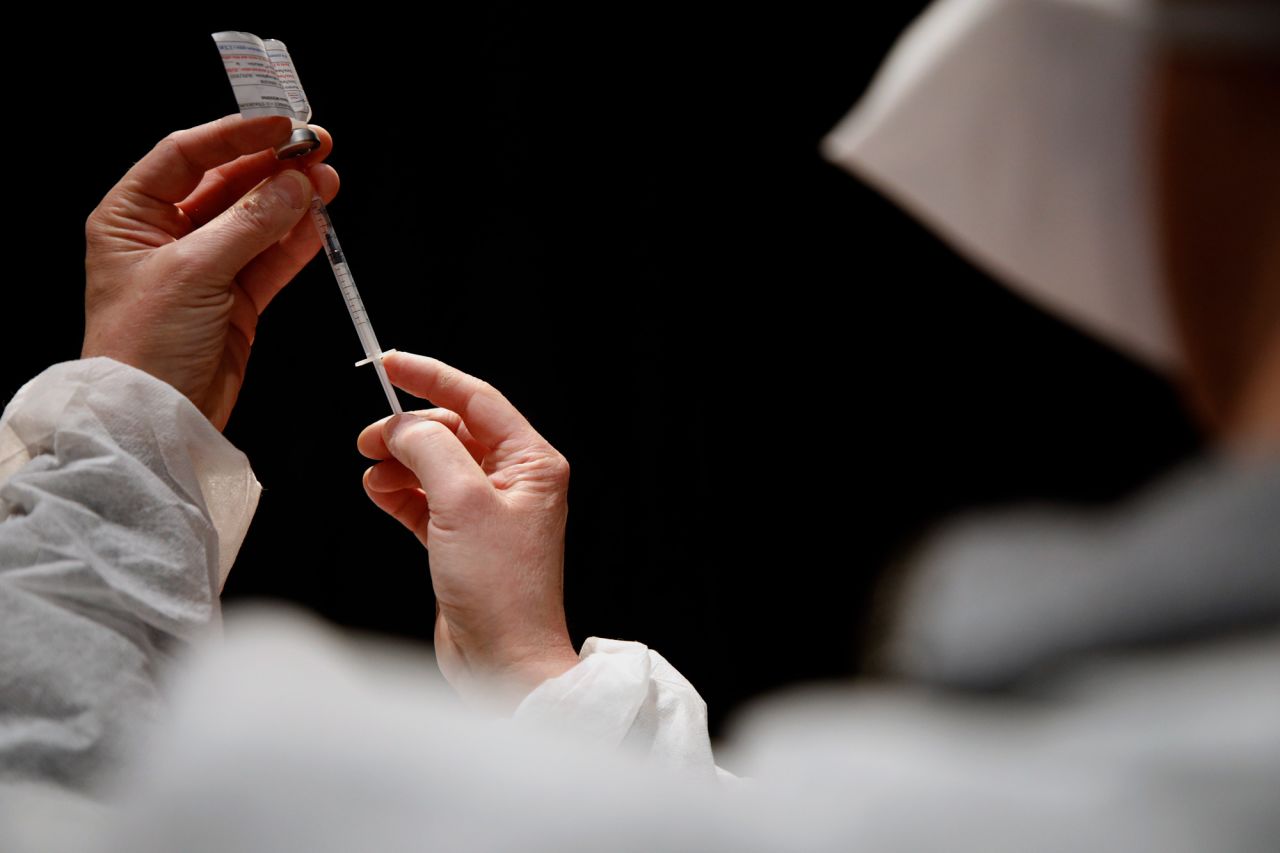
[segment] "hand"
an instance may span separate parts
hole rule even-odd
[[[400,352],[385,358],[386,373],[396,386],[442,407],[388,418],[364,429],[357,444],[364,456],[382,461],[365,471],[364,486],[374,503],[414,532],[427,550],[436,599],[435,650],[442,673],[464,695],[479,693],[494,679],[506,690],[501,699],[511,707],[541,681],[562,674],[578,661],[567,632],[563,603],[564,534],[567,515],[568,463],[494,387],[434,359]]]
[[[269,149],[288,138],[292,122],[279,116],[246,119],[233,115],[170,135],[130,169],[89,216],[86,225],[86,331],[81,357],[108,356],[146,371],[183,392],[220,430],[226,425],[242,383],[259,315],[274,295],[314,256],[322,241],[307,212],[314,188],[326,202],[337,194],[337,172],[320,162],[333,147],[328,132],[316,127],[322,146],[302,159],[280,162]]]

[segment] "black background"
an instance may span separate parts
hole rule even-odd
[[[766,13],[606,8],[550,13],[492,4],[398,19],[352,8],[337,22],[268,15],[210,16],[196,26],[143,31],[118,17],[12,46],[10,100],[8,331],[0,392],[5,397],[50,363],[78,356],[83,320],[83,219],[117,178],[165,134],[236,110],[210,32],[242,28],[287,42],[319,122],[336,138],[332,162],[344,181],[331,213],[383,346],[431,354],[496,384],[572,462],[566,605],[576,643],[592,634],[640,640],[659,650],[704,693],[716,726],[743,700],[784,683],[854,673],[867,594],[881,569],[933,520],[957,510],[1038,498],[1094,503],[1120,496],[1196,443],[1171,390],[1158,378],[1020,302],[874,193],[819,157],[818,140],[857,99],[886,50],[922,3],[895,3],[893,11],[775,9]],[[300,603],[341,624],[430,640],[433,610],[426,558],[414,539],[366,501],[354,436],[387,409],[372,370],[351,367],[362,354],[327,264],[317,258],[265,312],[239,405],[225,434],[248,454],[266,491],[227,588],[227,599],[266,596]]]

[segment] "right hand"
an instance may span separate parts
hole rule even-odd
[[[442,673],[463,696],[491,688],[496,680],[510,708],[541,682],[571,669],[578,661],[567,632],[563,603],[563,563],[569,470],[567,460],[534,430],[518,410],[491,385],[429,357],[396,352],[383,360],[390,380],[398,387],[441,407],[391,417],[367,427],[358,438],[358,448],[364,456],[382,461],[365,471],[365,489],[375,504],[413,531],[430,555],[429,565],[436,597],[435,650]]]
[[[226,425],[244,378],[259,316],[273,297],[319,250],[322,239],[307,213],[313,191],[329,202],[338,191],[338,173],[321,161],[333,147],[330,136],[317,126],[321,147],[300,160],[278,161],[270,148],[288,139],[292,125],[287,118],[276,116],[243,119],[237,114],[172,134],[136,163],[104,198],[86,221],[86,327],[81,357],[106,356],[148,372],[184,393],[220,430]]]

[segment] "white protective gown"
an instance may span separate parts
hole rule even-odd
[[[350,639],[290,610],[242,613],[219,638],[218,592],[256,502],[258,487],[247,462],[174,388],[110,359],[91,359],[52,367],[18,393],[0,421],[0,684],[0,848],[6,851],[529,850],[1274,850],[1280,820],[1280,466],[1197,465],[1107,516],[1023,512],[999,521],[962,522],[932,538],[904,595],[889,660],[918,682],[798,691],[760,705],[741,720],[720,755],[747,783],[716,773],[697,692],[657,654],[635,643],[588,640],[579,667],[536,688],[509,722],[469,712],[435,679],[424,652]],[[1010,683],[1024,689],[996,694],[951,689]],[[174,655],[195,640],[194,657]]]

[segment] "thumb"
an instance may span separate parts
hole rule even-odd
[[[383,436],[387,447],[393,456],[416,474],[434,514],[459,512],[464,516],[483,508],[495,498],[495,491],[488,478],[459,438],[446,424],[411,414],[394,416],[383,425]]]
[[[202,271],[230,279],[259,254],[286,236],[307,212],[313,192],[311,182],[303,173],[294,169],[286,169],[261,183],[221,214],[184,238],[188,248],[200,263]]]

